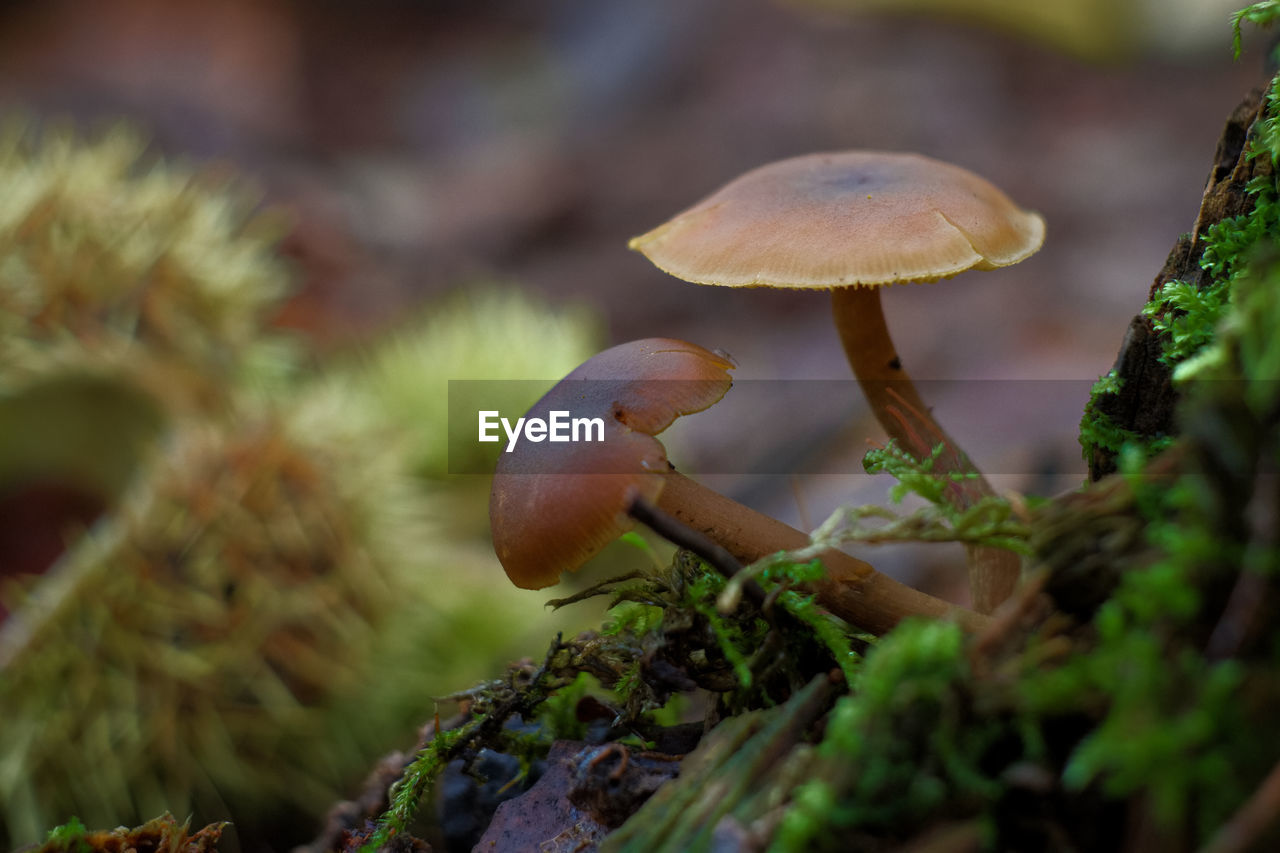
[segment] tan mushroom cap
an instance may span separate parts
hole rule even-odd
[[[623,344],[604,351],[575,369],[531,408],[527,416],[546,418],[552,410],[569,411],[573,417],[602,417],[605,424],[604,442],[561,443],[520,441],[511,453],[501,453],[491,490],[490,517],[495,550],[510,580],[521,589],[540,589],[557,583],[562,572],[575,570],[633,525],[627,509],[637,496],[656,503],[665,483],[663,473],[670,469],[663,445],[654,437],[680,416],[700,411],[718,402],[732,385],[727,371],[735,365],[726,357],[680,340],[654,338]]]
[[[703,284],[825,289],[842,286],[935,281],[971,269],[991,269],[1017,263],[1037,251],[1044,240],[1044,223],[1039,215],[1020,209],[992,184],[965,169],[916,154],[854,151],[812,154],[779,161],[748,172],[668,222],[630,241],[630,247],[643,253],[659,268],[681,279]]]

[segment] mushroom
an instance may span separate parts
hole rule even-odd
[[[888,332],[880,302],[880,285],[937,281],[970,269],[992,269],[1018,263],[1038,250],[1044,239],[1044,222],[1037,214],[1021,210],[989,182],[961,168],[915,154],[854,151],[808,155],[779,161],[748,172],[664,224],[629,242],[664,271],[689,282],[730,286],[831,289],[834,320],[850,364],[879,422],[892,438],[918,458],[925,458],[941,443],[943,452],[933,465],[935,473],[962,474],[953,487],[952,502],[962,509],[995,492],[959,447],[934,420],[902,364]],[[986,548],[970,551],[972,596],[979,612],[989,612],[1010,595],[1018,579],[1018,560],[1011,552]]]
[[[573,371],[530,409],[527,418],[551,419],[553,412],[565,412],[574,418],[602,419],[601,441],[520,442],[500,456],[492,486],[490,516],[495,552],[514,585],[538,590],[556,583],[562,572],[575,570],[634,524],[635,507],[651,505],[711,539],[743,563],[780,551],[807,547],[811,540],[804,533],[714,492],[675,471],[655,436],[680,416],[709,408],[729,390],[731,360],[684,341],[655,338],[619,345],[597,355]],[[819,603],[846,620],[866,630],[883,634],[906,616],[951,617],[973,631],[986,624],[985,618],[896,582],[860,560],[834,549],[821,555],[828,575],[813,586]]]

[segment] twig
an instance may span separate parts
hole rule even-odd
[[[713,540],[688,526],[641,497],[636,497],[627,511],[631,517],[647,526],[672,543],[699,556],[728,579],[741,570],[742,564],[729,552]]]
[[[1276,763],[1253,794],[1244,804],[1214,835],[1202,849],[1200,853],[1235,853],[1249,849],[1258,838],[1280,815],[1280,763]]]

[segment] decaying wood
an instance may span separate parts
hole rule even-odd
[[[1208,285],[1208,276],[1200,265],[1204,249],[1203,237],[1211,226],[1225,219],[1249,212],[1255,203],[1245,189],[1253,178],[1273,173],[1270,157],[1247,157],[1248,145],[1265,102],[1262,89],[1253,90],[1232,113],[1220,137],[1193,230],[1179,238],[1149,290],[1149,300],[1169,281],[1181,280],[1199,288]],[[1151,318],[1139,313],[1132,319],[1114,366],[1122,385],[1118,393],[1097,396],[1093,407],[1118,425],[1146,438],[1175,434],[1174,410],[1178,399],[1171,380],[1171,368],[1160,360],[1162,348]],[[1089,459],[1090,477],[1094,482],[1117,469],[1114,453],[1097,447]]]

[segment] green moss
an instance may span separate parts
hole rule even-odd
[[[615,685],[615,690],[624,703],[631,704],[633,697],[637,696],[643,685],[640,662],[637,658],[623,668]]]
[[[1215,537],[1187,517],[1191,494],[1185,484],[1167,492],[1157,514],[1149,517],[1149,540],[1164,549],[1165,556],[1149,568],[1126,572],[1114,597],[1103,605],[1094,619],[1097,645],[1059,668],[1028,672],[1018,685],[1026,712],[1038,717],[1101,709],[1101,722],[1073,751],[1062,775],[1067,789],[1079,791],[1098,780],[1107,794],[1118,799],[1143,790],[1150,798],[1156,817],[1171,827],[1188,818],[1202,832],[1224,821],[1239,802],[1239,787],[1229,783],[1232,765],[1238,769],[1255,765],[1256,736],[1238,700],[1244,672],[1238,661],[1209,661],[1192,638],[1205,617],[1202,590],[1206,567],[1216,575],[1227,565],[1239,565],[1240,546]]]
[[[1280,269],[1270,225],[1246,243],[1218,234],[1217,248],[1230,244],[1249,255],[1251,265],[1216,251],[1206,265],[1230,287],[1213,335],[1197,350],[1200,369],[1184,382],[1179,414],[1184,425],[1179,474],[1172,479],[1146,477],[1143,460],[1132,452],[1122,459],[1122,471],[1133,494],[1133,510],[1141,516],[1151,560],[1120,573],[1119,587],[1093,618],[1094,645],[1058,667],[1029,671],[1017,682],[1024,710],[1036,718],[1088,713],[1099,724],[1072,749],[1061,775],[1066,788],[1079,792],[1095,784],[1112,799],[1142,793],[1163,828],[1203,841],[1231,816],[1280,756],[1280,750],[1259,740],[1258,732],[1270,726],[1277,689],[1273,672],[1280,648],[1263,638],[1251,650],[1246,637],[1224,638],[1243,629],[1241,613],[1231,611],[1229,591],[1252,585],[1258,598],[1280,564],[1274,532],[1249,522],[1249,497],[1265,484],[1261,472],[1280,458],[1280,384],[1280,351],[1274,330],[1280,325]]]
[[[64,850],[68,853],[87,853],[92,849],[85,839],[87,832],[86,828],[78,818],[72,817],[65,823],[50,830],[46,840],[46,848]]]
[[[1110,372],[1096,383],[1094,393],[1086,407],[1080,426],[1079,440],[1086,460],[1100,450],[1117,457],[1133,451],[1140,453],[1143,459],[1150,459],[1174,444],[1175,437],[1167,434],[1145,435],[1120,426],[1108,415],[1096,408],[1095,402],[1099,394],[1114,393],[1113,391],[1098,391],[1098,386],[1119,388],[1119,381]]]
[[[851,695],[840,698],[831,714],[810,775],[814,778],[798,787],[770,849],[780,851],[842,849],[850,830],[908,835],[922,822],[935,819],[945,803],[965,802],[970,809],[996,800],[1001,786],[982,769],[982,757],[1000,731],[999,724],[979,724],[966,713],[968,666],[962,632],[953,624],[910,620],[902,624],[867,655]]]
[[[1117,375],[1116,371],[1113,369],[1095,381],[1091,389],[1091,395],[1108,394],[1118,394],[1124,385],[1124,380]]]
[[[1280,207],[1276,201],[1276,186],[1273,178],[1265,177],[1252,180],[1246,191],[1254,196],[1254,209],[1247,214],[1222,220],[1206,229],[1200,266],[1209,274],[1207,283],[1199,287],[1180,280],[1167,281],[1144,308],[1143,313],[1151,319],[1154,330],[1161,335],[1162,361],[1173,367],[1195,355],[1213,340],[1215,331],[1227,312],[1234,284],[1246,267],[1247,262],[1257,247],[1280,236]]]
[[[998,547],[1026,554],[1027,525],[1015,517],[1009,501],[995,496],[985,497],[964,508],[956,507],[949,492],[956,482],[978,476],[974,474],[934,474],[931,468],[946,446],[938,445],[928,459],[920,461],[891,441],[886,446],[869,451],[863,458],[864,469],[870,474],[887,473],[898,481],[889,494],[893,502],[901,502],[907,494],[914,494],[930,502],[926,506],[905,516],[880,505],[841,506],[813,532],[811,546],[774,558],[777,563],[808,561],[829,549],[853,542],[873,543],[903,541],[924,542],[960,542],[969,545]]]
[[[1162,351],[1160,360],[1174,370],[1175,379],[1182,383],[1207,361],[1206,349],[1229,310],[1235,285],[1258,250],[1280,238],[1280,208],[1274,176],[1256,177],[1245,189],[1254,199],[1253,209],[1239,216],[1227,218],[1207,228],[1201,238],[1203,249],[1199,264],[1207,276],[1199,285],[1180,280],[1167,281],[1141,310],[1158,336]],[[1149,459],[1172,444],[1170,435],[1142,435],[1119,426],[1104,412],[1099,400],[1119,393],[1121,381],[1113,370],[1095,382],[1081,422],[1079,439],[1085,459],[1092,459],[1100,452],[1115,457],[1128,446],[1139,447]],[[1248,156],[1267,155],[1274,163],[1280,150],[1276,128],[1280,105],[1274,86],[1268,91],[1265,117],[1258,123]]]
[[[569,694],[548,710],[554,716],[564,716],[567,702],[576,701],[583,686],[581,673],[587,668],[573,660],[585,650],[556,636],[542,664],[535,669],[526,664],[512,664],[504,677],[454,697],[468,699],[471,709],[467,720],[455,729],[437,730],[420,748],[393,787],[389,807],[362,839],[361,853],[374,853],[408,828],[445,767],[453,760],[472,760],[482,748],[489,747],[516,755],[526,768],[533,758],[544,756],[551,739],[551,732],[541,731],[531,734],[511,731],[506,724],[512,719],[531,720],[537,718],[559,692],[567,689]]]
[[[870,450],[864,455],[863,464],[864,470],[869,474],[887,473],[899,482],[890,491],[890,499],[897,504],[908,494],[915,494],[934,504],[945,505],[949,503],[947,495],[952,484],[959,481],[976,479],[979,475],[975,472],[948,472],[944,474],[933,474],[933,467],[937,460],[948,449],[945,444],[935,445],[929,458],[918,460],[895,442],[891,440],[886,446]]]
[[[793,591],[785,591],[777,598],[787,612],[813,632],[814,636],[827,650],[849,684],[854,683],[857,678],[862,658],[851,643],[847,625],[817,605],[813,595],[802,595]],[[863,636],[863,641],[869,641],[870,637]]]
[[[1275,0],[1260,0],[1234,13],[1231,17],[1231,22],[1233,30],[1233,54],[1236,59],[1240,57],[1242,50],[1242,24],[1246,21],[1259,27],[1267,27],[1280,18],[1280,3]]]
[[[825,569],[820,560],[795,561],[779,553],[739,572],[727,582],[707,569],[707,591],[715,595],[703,599],[708,605],[714,601],[716,608],[736,610],[746,584],[753,581],[760,583],[768,596],[811,635],[803,639],[813,641],[843,673],[847,683],[852,683],[861,664],[861,654],[854,649],[855,642],[864,646],[875,640],[869,634],[852,634],[850,626],[818,605],[813,595],[800,593],[793,588],[815,581],[825,576]],[[770,626],[766,621],[755,618],[745,630],[741,625],[736,629],[717,628],[722,644],[727,643],[738,649],[744,664],[751,664],[748,655],[759,647]],[[742,681],[740,672],[740,682],[744,688],[752,686],[752,681]]]
[[[1265,116],[1259,121],[1255,131],[1255,137],[1249,153],[1250,157],[1265,154],[1274,162],[1280,161],[1280,95],[1273,86],[1266,94],[1267,108]],[[1276,55],[1273,47],[1273,60]]]
[[[415,815],[422,800],[431,789],[445,766],[457,756],[458,748],[476,735],[486,721],[485,715],[475,715],[464,725],[456,729],[437,732],[406,768],[394,791],[389,807],[368,839],[360,848],[361,853],[377,853],[394,837],[403,833]]]
[[[685,589],[685,604],[705,619],[719,649],[728,663],[732,666],[740,688],[751,689],[754,680],[748,656],[752,649],[757,648],[769,627],[759,618],[745,619],[723,618],[717,608],[717,599],[724,586],[724,580],[709,570],[694,576]]]
[[[574,681],[557,691],[545,701],[539,712],[538,721],[541,728],[551,739],[582,740],[586,733],[586,724],[578,717],[577,706],[588,695],[599,688],[598,682],[586,672],[578,674]]]
[[[601,629],[602,633],[609,636],[617,636],[625,634],[640,636],[651,633],[661,627],[663,611],[659,606],[642,602],[628,601],[616,602],[609,610],[609,615]]]
[[[1251,274],[1240,281],[1235,294],[1236,309],[1223,325],[1223,334],[1218,341],[1211,358],[1206,359],[1208,366],[1199,377],[1209,381],[1243,382],[1242,401],[1255,420],[1264,423],[1275,416],[1277,401],[1275,383],[1280,374],[1280,337],[1275,334],[1280,315],[1280,241],[1259,258]],[[1229,392],[1238,390],[1230,385],[1214,385]]]

